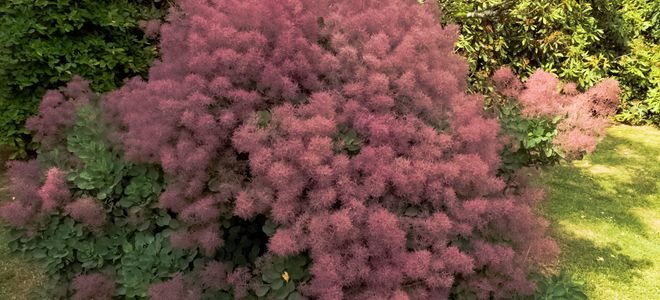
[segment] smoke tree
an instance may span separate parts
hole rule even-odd
[[[459,33],[456,26],[440,27],[435,4],[389,0],[340,1],[282,0],[181,0],[161,28],[161,59],[150,69],[148,82],[136,77],[101,101],[103,122],[109,124],[108,137],[132,164],[158,165],[165,175],[164,189],[158,200],[158,209],[176,217],[180,225],[168,236],[171,246],[198,254],[200,264],[178,270],[165,281],[152,285],[148,293],[155,299],[191,299],[205,297],[214,291],[231,291],[232,297],[308,297],[322,299],[438,299],[450,297],[505,298],[533,293],[535,287],[528,273],[554,260],[559,249],[545,234],[547,223],[536,216],[533,207],[542,197],[538,191],[524,188],[505,190],[505,183],[495,175],[501,163],[497,153],[502,146],[497,121],[483,116],[483,96],[466,94],[468,64],[451,51]],[[64,170],[29,164],[15,166],[15,184],[28,187],[21,197],[3,207],[2,216],[14,226],[26,228],[58,211],[96,233],[113,224],[105,212],[91,196],[105,199],[107,193],[74,197],[65,191]],[[53,110],[71,111],[77,105],[64,103],[52,92],[45,97],[41,120],[31,121],[43,143],[57,143],[61,136],[50,123],[65,129],[73,125],[54,116]],[[84,282],[101,282],[98,289],[114,291],[107,281],[112,277],[87,269],[71,286],[77,295],[102,295]],[[254,252],[247,261],[236,260],[235,250],[254,237],[255,243],[267,239],[267,252]],[[22,174],[47,174],[45,179]]]
[[[503,195],[503,183],[494,176],[498,165],[497,122],[481,116],[481,97],[465,95],[467,68],[465,62],[450,53],[458,33],[455,27],[440,28],[432,5],[392,1],[217,1],[210,3],[183,0],[181,8],[162,29],[161,61],[151,69],[149,82],[135,80],[108,96],[107,107],[127,130],[118,135],[130,159],[160,164],[171,180],[160,200],[161,207],[174,211],[189,226],[171,237],[175,245],[200,249],[210,255],[221,245],[218,220],[233,215],[247,219],[266,213],[279,227],[268,243],[270,252],[282,257],[307,251],[312,259],[312,279],[305,288],[305,294],[326,299],[346,297],[377,298],[408,295],[418,298],[446,296],[459,276],[465,288],[481,296],[503,296],[513,292],[529,293],[533,287],[526,277],[530,261],[544,261],[556,248],[542,236],[543,225],[531,212],[527,195]],[[209,192],[209,183],[216,185],[218,192]]]
[[[495,72],[492,79],[499,92],[503,95],[517,99],[522,106],[522,115],[531,118],[559,118],[557,126],[558,133],[554,140],[555,144],[565,153],[567,158],[575,158],[594,150],[599,140],[605,135],[605,131],[610,123],[610,117],[614,116],[617,110],[621,90],[617,81],[613,79],[605,79],[599,82],[584,92],[579,92],[575,83],[563,83],[554,75],[538,69],[523,85],[510,69],[505,67]]]

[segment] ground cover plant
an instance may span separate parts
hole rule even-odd
[[[572,164],[557,166],[544,171],[539,182],[546,187],[548,198],[542,205],[543,214],[552,221],[553,233],[561,248],[560,265],[572,273],[577,280],[584,282],[590,299],[652,299],[657,297],[660,268],[657,258],[660,254],[658,221],[660,209],[659,183],[660,171],[660,130],[649,127],[616,126],[608,130],[608,135],[599,145],[595,152]]]

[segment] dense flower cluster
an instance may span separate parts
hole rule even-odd
[[[31,229],[42,221],[51,214],[66,205],[71,199],[71,194],[67,182],[65,173],[57,168],[51,168],[43,175],[37,161],[32,161],[28,162],[15,162],[9,163],[9,175],[11,179],[10,191],[13,196],[11,201],[5,202],[0,208],[0,217],[16,228]],[[43,177],[44,179],[43,183],[40,182]]]
[[[66,205],[65,209],[66,213],[70,215],[73,219],[82,223],[88,226],[94,230],[101,228],[105,222],[105,212],[101,204],[97,201],[91,198],[87,197],[83,197],[76,200]]]
[[[138,22],[139,27],[144,31],[145,35],[145,37],[149,38],[153,38],[157,36],[161,25],[161,21],[159,20],[143,20]]]
[[[559,249],[545,235],[546,223],[535,215],[532,207],[540,200],[539,193],[520,189],[505,192],[504,183],[495,175],[500,165],[497,121],[483,117],[483,97],[467,94],[467,63],[451,52],[458,33],[456,26],[438,26],[436,6],[415,1],[378,0],[353,1],[271,0],[182,0],[161,29],[161,59],[150,69],[149,80],[131,79],[124,87],[103,97],[103,116],[113,140],[131,162],[160,165],[168,183],[159,200],[160,207],[174,213],[183,225],[169,237],[174,247],[199,250],[210,259],[205,266],[152,286],[148,293],[155,299],[196,299],[208,290],[229,288],[238,299],[255,289],[259,271],[243,266],[230,267],[212,258],[225,245],[223,222],[237,216],[247,221],[266,217],[278,227],[268,241],[268,256],[286,257],[301,254],[311,257],[311,280],[299,286],[299,293],[318,299],[443,299],[450,295],[503,298],[533,292],[534,285],[527,276],[533,267],[553,261]],[[12,170],[15,199],[0,210],[4,219],[21,228],[56,209],[96,231],[107,221],[101,204],[87,197],[73,197],[66,186],[66,173],[54,167],[45,173],[34,163],[16,163]],[[75,81],[63,93],[49,92],[32,126],[43,143],[59,142],[70,121],[56,113],[74,111],[76,101],[85,101],[85,82]],[[107,280],[89,273],[73,283],[78,295],[98,295],[83,284]],[[528,85],[524,91],[512,81],[512,91],[523,93],[536,87]]]
[[[115,294],[115,287],[114,280],[103,274],[97,273],[92,273],[90,274],[80,275],[73,280],[71,287],[75,292],[71,299],[76,300],[85,300],[89,299],[102,300],[111,300]]]
[[[39,111],[37,115],[27,120],[26,127],[35,133],[34,139],[43,145],[48,146],[56,144],[60,142],[68,127],[71,126],[75,119],[75,109],[77,105],[82,105],[88,102],[92,93],[89,87],[89,82],[83,79],[78,76],[74,76],[72,80],[61,91],[53,90],[49,90],[42,99],[39,107]]]
[[[105,99],[109,120],[125,128],[116,137],[133,161],[161,164],[170,181],[160,200],[161,207],[174,211],[187,227],[171,237],[175,246],[200,249],[210,255],[223,244],[219,220],[232,214],[247,219],[260,214],[268,215],[280,226],[268,244],[272,253],[284,256],[308,251],[312,259],[312,279],[303,293],[323,299],[353,298],[366,299],[404,298],[433,299],[447,297],[454,284],[483,298],[530,292],[535,288],[526,276],[531,265],[552,260],[557,247],[544,237],[545,224],[535,217],[530,205],[538,199],[502,193],[504,184],[496,176],[499,146],[497,121],[482,117],[482,97],[465,94],[467,63],[451,53],[458,33],[456,27],[439,27],[433,4],[421,5],[414,1],[200,1],[184,0],[161,28],[161,59],[151,68],[149,81],[134,79]],[[348,153],[342,146],[339,128],[351,128],[360,144],[359,153]],[[153,289],[153,294],[178,288],[183,296],[190,287],[180,278]]]
[[[557,127],[559,133],[554,141],[570,158],[585,152],[590,152],[594,150],[600,138],[602,138],[609,123],[609,118],[616,113],[619,102],[620,89],[617,81],[612,79],[606,79],[596,84],[584,93],[580,93],[574,83],[561,83],[556,76],[541,70],[536,71],[523,85],[509,68],[502,68],[495,73],[492,79],[499,91],[504,95],[517,98],[523,108],[522,113],[528,117],[560,117],[561,119]]]
[[[21,228],[25,228],[33,221],[37,218],[43,202],[39,194],[41,177],[39,164],[35,161],[25,162],[15,161],[8,163],[8,175],[11,181],[9,186],[12,197],[12,201],[4,202],[0,209],[0,215],[2,219],[14,227]]]
[[[150,289],[149,295],[151,299],[175,300],[184,299],[199,299],[200,293],[198,289],[194,285],[189,282],[184,282],[184,277],[180,274],[175,276],[171,280],[153,285]]]

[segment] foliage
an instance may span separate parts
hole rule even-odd
[[[507,65],[524,78],[528,77],[539,68],[558,75],[562,80],[576,82],[581,90],[586,89],[606,77],[613,76],[620,82],[623,90],[620,121],[636,123],[657,123],[657,112],[651,109],[658,101],[652,89],[659,85],[652,74],[660,71],[653,71],[659,58],[654,56],[660,26],[657,1],[648,0],[584,1],[562,1],[558,0],[524,1],[495,0],[483,1],[469,0],[453,1],[438,0],[447,20],[461,24],[461,34],[455,50],[467,58],[470,65],[471,90],[477,92],[492,92],[493,87],[489,85],[488,78],[503,65]]]
[[[552,0],[536,1],[440,1],[441,8],[448,19],[461,24],[461,33],[455,50],[467,58],[470,66],[471,92],[492,94],[497,88],[492,85],[491,78],[502,65],[510,67],[515,74],[527,78],[540,68],[559,75],[563,80],[577,82],[579,87],[589,87],[605,76],[611,68],[609,59],[599,51],[592,51],[593,46],[600,44],[604,36],[603,31],[594,15],[611,10],[594,10],[589,3],[576,1],[556,1]],[[511,140],[502,152],[503,166],[500,172],[508,176],[521,167],[556,163],[565,156],[555,144],[554,140],[558,133],[556,128],[563,117],[559,115],[545,118],[531,118],[519,114],[520,107],[516,101],[504,100],[496,95],[486,102],[486,107],[495,112],[506,133]]]
[[[497,71],[493,77],[493,81],[499,93],[506,97],[515,97],[521,105],[521,112],[523,116],[535,118],[545,118],[551,125],[548,129],[553,127],[557,130],[556,134],[545,135],[543,139],[533,139],[532,143],[540,141],[545,142],[551,141],[558,146],[567,158],[576,158],[594,150],[600,138],[604,136],[606,127],[609,123],[609,118],[615,114],[619,100],[620,89],[617,81],[610,79],[606,79],[598,83],[584,93],[578,93],[575,83],[562,83],[556,76],[540,70],[536,72],[523,84],[516,78],[510,69],[504,68]],[[542,127],[538,132],[532,134],[542,135],[544,131]],[[526,146],[530,146],[529,139]],[[553,139],[549,138],[556,135]]]
[[[553,275],[540,282],[536,295],[533,299],[542,300],[562,299],[569,300],[584,300],[588,299],[584,291],[584,286],[581,282],[574,280],[573,276],[563,271],[558,274]]]
[[[617,116],[617,120],[623,122],[635,125],[656,124],[660,124],[660,44],[648,44],[646,40],[642,38],[637,38],[630,43],[631,47],[631,52],[621,57],[618,62],[620,69],[617,73],[618,77],[625,81],[623,85],[624,89],[623,94],[629,100],[624,104],[622,112]]]
[[[512,175],[518,170],[524,167],[546,165],[551,165],[557,163],[562,159],[563,155],[556,145],[554,144],[554,140],[557,135],[557,126],[562,116],[553,117],[553,119],[545,118],[534,118],[524,117],[521,113],[520,105],[512,101],[506,101],[497,105],[498,118],[502,127],[503,131],[510,140],[503,149],[501,154],[502,160],[501,174],[507,177]]]
[[[452,20],[462,25],[461,32],[456,48],[458,52],[465,56],[470,64],[471,80],[475,91],[483,91],[488,88],[488,78],[503,65],[508,65],[518,74],[525,78],[539,68],[558,74],[563,79],[576,82],[582,87],[589,86],[604,77],[611,64],[601,53],[589,51],[591,46],[602,40],[603,30],[598,27],[597,20],[591,16],[592,8],[587,2],[550,0],[532,1],[506,1],[500,0],[478,1],[474,0],[452,1],[439,0],[442,10]],[[483,12],[492,10],[492,15],[486,14],[468,16],[466,12]]]
[[[138,20],[156,19],[162,17],[164,2],[137,0],[75,0],[7,0],[0,3],[0,80],[3,84],[0,90],[0,145],[13,147],[19,152],[34,149],[30,142],[30,132],[24,128],[24,121],[35,113],[39,100],[45,91],[59,86],[69,81],[73,75],[80,75],[93,80],[92,87],[99,91],[107,91],[116,88],[124,78],[145,74],[150,64],[157,54],[153,41],[146,38],[139,28]]]
[[[167,235],[159,233],[154,235],[152,233],[143,231],[135,234],[134,242],[124,241],[122,247],[124,254],[118,262],[119,269],[117,272],[119,289],[118,294],[128,298],[138,297],[142,298],[147,296],[147,291],[151,284],[161,280],[167,278],[172,274],[187,269],[194,257],[185,251],[178,250],[170,248]]]
[[[80,108],[77,112],[77,122],[73,125],[72,132],[67,138],[66,143],[66,150],[80,160],[80,167],[71,172],[70,171],[67,179],[78,189],[91,194],[102,200],[112,196],[116,188],[126,174],[125,170],[127,166],[121,162],[119,155],[116,151],[112,151],[111,147],[108,143],[103,141],[104,136],[101,128],[95,124],[99,119],[97,111],[89,106]],[[159,189],[152,192],[159,192]]]
[[[622,29],[627,37],[626,51],[622,53],[618,52],[613,60],[616,64],[616,68],[611,71],[622,84],[624,101],[621,112],[622,117],[617,119],[635,125],[648,124],[660,125],[660,96],[657,92],[660,88],[660,15],[659,11],[660,5],[657,1],[649,0],[619,0],[612,1],[617,9],[616,12],[620,17],[622,24],[613,24],[612,27],[616,26]]]

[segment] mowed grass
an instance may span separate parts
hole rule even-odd
[[[553,235],[561,246],[560,266],[574,274],[576,278],[586,283],[590,299],[660,299],[660,130],[649,127],[616,126],[609,129],[608,135],[599,145],[595,152],[574,163],[553,167],[543,172],[540,181],[546,187],[547,197],[542,207],[542,212],[552,223]]]
[[[28,299],[31,292],[43,281],[43,275],[38,272],[39,268],[27,258],[10,252],[7,246],[7,242],[8,236],[6,228],[0,224],[0,300]],[[8,189],[8,180],[4,173],[4,160],[0,159],[0,202],[8,200],[10,197]]]

